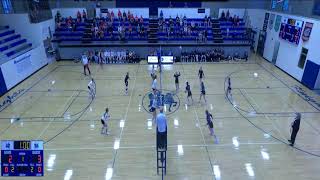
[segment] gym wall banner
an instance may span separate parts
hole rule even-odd
[[[275,14],[271,14],[269,20],[269,29],[272,30],[275,18]]]
[[[302,38],[302,39],[304,42],[309,40],[313,26],[313,23],[307,22],[306,23],[303,31]]]
[[[278,15],[277,14],[275,23],[274,28],[276,32],[278,32],[280,28],[280,25],[282,16]]]

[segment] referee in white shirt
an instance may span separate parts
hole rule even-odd
[[[91,74],[91,70],[90,72],[89,65],[88,58],[84,53],[82,56],[82,61],[84,68],[84,74],[87,75],[86,72],[86,68],[88,71],[90,76]]]
[[[166,149],[167,147],[167,119],[164,113],[163,112],[163,108],[161,107],[159,111],[161,112],[157,115],[156,121],[157,127],[157,144],[158,148],[162,149]]]

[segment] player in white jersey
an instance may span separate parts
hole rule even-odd
[[[89,95],[91,98],[92,99],[93,99],[95,95],[95,90],[96,92],[95,87],[95,83],[93,77],[89,83],[88,82]]]
[[[104,113],[101,118],[102,127],[101,132],[101,134],[109,135],[108,128],[108,124],[107,124],[110,118],[109,111],[109,110],[107,107]]]

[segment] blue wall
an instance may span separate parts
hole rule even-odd
[[[318,75],[320,67],[320,65],[317,64],[311,61],[307,60],[307,61],[304,72],[301,83],[311,89],[314,89]]]
[[[0,67],[0,96],[4,95],[7,91],[7,89],[3,76],[1,69]]]

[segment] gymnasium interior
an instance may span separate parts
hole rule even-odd
[[[320,170],[320,0],[179,0],[173,1],[153,0],[0,0],[0,104],[1,180],[103,180],[245,180],[249,179],[266,180],[272,179],[287,180],[319,180]]]

